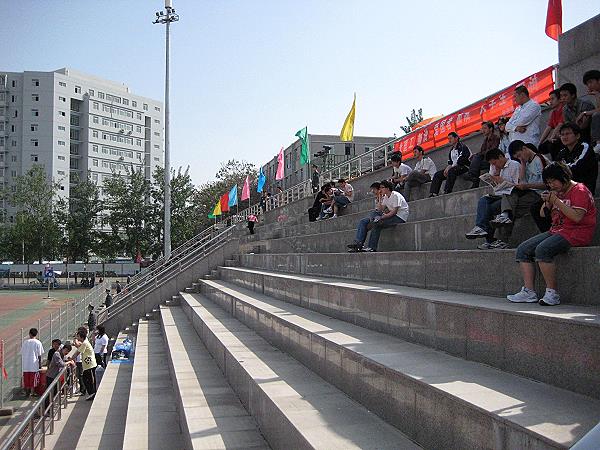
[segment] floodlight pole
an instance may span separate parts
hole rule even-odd
[[[171,190],[170,183],[171,179],[170,166],[170,132],[169,109],[169,73],[170,51],[170,23],[178,21],[179,17],[172,5],[172,0],[165,0],[165,8],[166,12],[162,11],[156,13],[156,18],[153,24],[166,24],[165,76],[165,101],[164,107],[165,117],[164,121],[165,131],[164,182],[164,254],[165,258],[169,258],[171,253]]]

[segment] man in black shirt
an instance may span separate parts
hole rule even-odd
[[[596,182],[598,174],[598,162],[591,146],[587,143],[581,141],[581,131],[579,127],[572,123],[565,123],[560,128],[560,138],[564,147],[560,151],[557,159],[566,163],[572,171],[574,181],[583,183],[590,190],[592,194],[595,194]]]
[[[97,320],[96,315],[94,311],[94,306],[91,304],[88,305],[89,314],[87,322],[89,330],[94,330],[96,326]]]
[[[444,169],[438,171],[434,174],[430,190],[430,197],[438,196],[442,181],[446,180],[444,191],[445,194],[451,193],[457,177],[462,174],[468,171],[470,163],[470,158],[471,154],[469,148],[461,142],[458,133],[452,132],[447,135],[451,146],[448,161],[448,166]]]

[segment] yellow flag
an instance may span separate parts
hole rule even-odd
[[[212,215],[214,216],[218,216],[222,214],[221,210],[221,206],[220,201],[218,201],[213,211]]]
[[[341,131],[340,137],[341,141],[352,141],[353,139],[354,128],[355,114],[356,98],[356,94],[354,94],[354,100],[351,109],[348,114]]]

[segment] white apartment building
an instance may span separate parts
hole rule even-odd
[[[0,184],[12,189],[16,177],[25,173],[35,164],[45,168],[47,175],[60,184],[59,195],[68,199],[70,188],[77,179],[94,181],[102,189],[103,182],[114,173],[125,173],[127,167],[143,170],[147,179],[151,179],[155,166],[164,167],[164,143],[163,106],[162,102],[132,94],[126,85],[84,74],[68,68],[64,68],[49,72],[28,71],[24,72],[0,72]],[[0,204],[6,215],[0,220],[13,221],[15,211],[7,204]]]

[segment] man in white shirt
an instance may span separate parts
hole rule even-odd
[[[390,158],[391,163],[393,171],[392,176],[390,180],[394,185],[394,190],[401,192],[403,191],[406,179],[412,171],[412,168],[406,164],[402,163],[402,155],[399,153],[394,153]]]
[[[37,339],[38,331],[35,327],[29,330],[29,338],[23,342],[21,351],[22,359],[23,384],[26,395],[35,396],[35,389],[39,383],[39,371],[41,367],[42,360],[42,356],[44,352],[42,343]]]
[[[96,328],[96,338],[94,342],[94,351],[97,364],[102,367],[106,368],[107,358],[107,350],[109,342],[109,339],[106,333],[104,325],[98,325]]]
[[[406,222],[409,214],[409,205],[401,194],[393,190],[394,186],[389,180],[381,181],[380,190],[383,198],[377,208],[383,214],[379,215],[371,215],[367,218],[360,220],[354,243],[347,245],[351,252],[363,251],[368,252],[376,252],[380,235],[382,229]],[[363,247],[368,230],[371,230],[368,247]]]
[[[540,139],[540,130],[541,108],[539,104],[529,98],[529,92],[525,86],[521,85],[515,88],[514,95],[514,101],[519,105],[516,109],[506,125],[506,129],[509,133],[509,138],[511,142],[515,140],[520,140],[526,143],[531,143],[538,146]]]
[[[420,146],[415,146],[413,150],[415,159],[418,159],[414,169],[407,177],[405,183],[405,198],[407,202],[410,201],[412,189],[426,183],[430,182],[432,179],[432,175],[436,173],[437,170],[435,164],[431,158],[424,156],[424,149]]]
[[[515,185],[519,184],[519,178],[521,166],[519,162],[507,158],[501,150],[497,149],[491,149],[486,154],[486,159],[490,165],[489,175],[490,175],[488,183],[492,185],[494,190],[494,194],[482,196],[478,202],[476,224],[474,228],[466,234],[466,239],[486,238],[486,242],[478,246],[479,249],[507,248],[507,244],[502,241],[495,245],[494,230],[491,225],[491,221],[496,215],[500,214],[501,207],[502,195],[509,195],[512,191]]]

